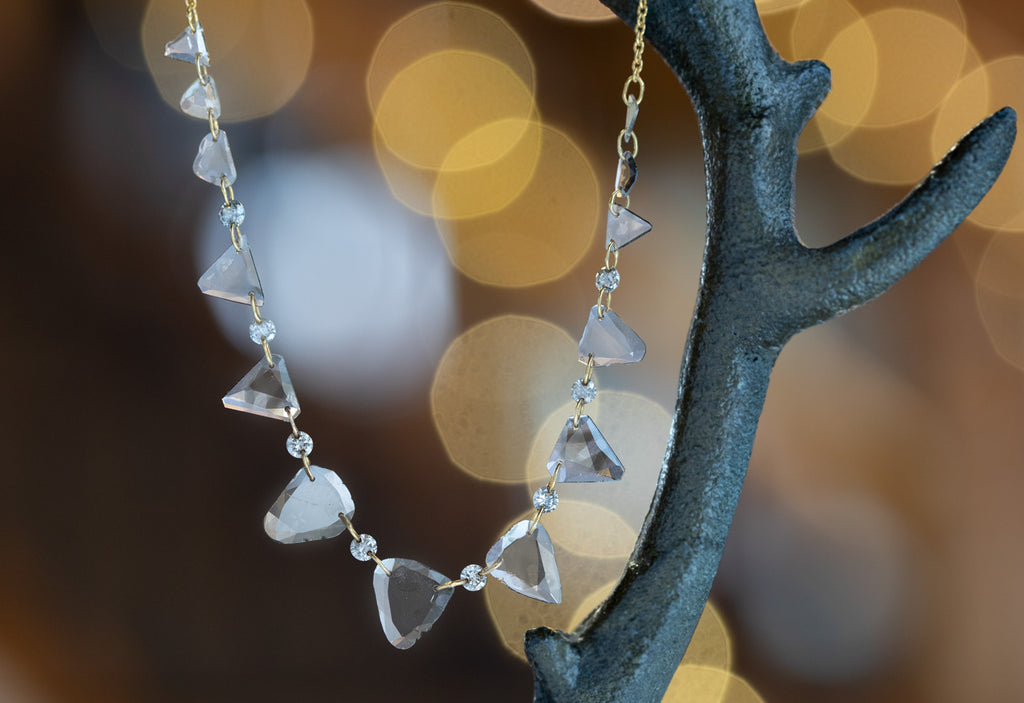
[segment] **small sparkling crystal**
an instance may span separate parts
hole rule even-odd
[[[262,344],[263,340],[272,341],[276,336],[276,327],[272,321],[268,319],[264,319],[258,322],[252,322],[249,327],[249,335],[251,340],[256,344]]]
[[[226,227],[233,225],[241,225],[245,218],[245,209],[243,204],[236,200],[231,200],[230,203],[226,203],[221,206],[219,210],[219,218],[222,224]]]
[[[595,284],[598,290],[614,291],[620,285],[620,275],[616,268],[606,269],[602,268],[596,275],[595,280]]]
[[[372,555],[376,554],[377,548],[376,540],[371,536],[367,534],[361,534],[359,540],[353,540],[350,545],[350,551],[353,557],[360,561],[369,561]]]
[[[589,381],[584,384],[583,379],[578,379],[573,383],[571,392],[573,400],[578,402],[582,400],[585,403],[592,403],[596,397],[597,391],[596,386],[593,380]]]
[[[308,433],[301,431],[296,435],[289,435],[286,441],[286,448],[288,452],[292,457],[301,459],[303,455],[309,456],[313,448],[313,441]]]
[[[469,564],[460,572],[460,579],[465,580],[463,587],[469,591],[478,591],[482,589],[486,583],[487,579],[487,575],[482,573],[483,567],[476,564]]]
[[[541,510],[546,513],[551,512],[558,506],[559,499],[556,491],[550,490],[545,486],[538,489],[533,496],[533,504],[536,510]]]

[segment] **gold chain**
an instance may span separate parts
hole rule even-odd
[[[641,103],[644,95],[644,82],[641,76],[643,65],[643,54],[645,46],[644,36],[646,28],[646,21],[648,9],[647,0],[639,0],[635,28],[634,55],[631,74],[625,83],[622,94],[623,102],[628,104],[630,86],[636,84],[638,92],[635,98],[637,104]]]

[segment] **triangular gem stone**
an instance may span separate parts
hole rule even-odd
[[[600,482],[621,479],[624,471],[622,464],[592,420],[588,415],[580,415],[579,427],[574,427],[573,418],[569,418],[558,439],[547,463],[547,469],[551,475],[557,474],[557,481],[569,483],[580,482]]]
[[[200,143],[193,165],[193,170],[196,176],[212,184],[221,185],[221,177],[225,178],[228,184],[233,184],[238,177],[231,153],[227,136],[225,130],[220,130],[218,138],[214,139],[212,134],[207,134]]]
[[[348,489],[335,472],[313,465],[309,468],[315,480],[310,480],[302,467],[285,488],[264,518],[264,528],[269,537],[281,543],[290,544],[332,538],[346,531],[347,527],[338,514],[343,514],[351,520],[355,507]]]
[[[209,67],[210,63],[202,28],[198,23],[195,33],[188,27],[177,37],[165,45],[164,56],[170,58],[196,64],[196,56],[199,55],[199,61],[204,66]]]
[[[292,417],[297,416],[301,410],[282,356],[276,354],[272,356],[274,364],[272,368],[265,357],[222,398],[225,407],[266,417],[287,421],[289,417],[288,408],[292,409]]]
[[[529,532],[531,520],[524,520],[514,525],[487,553],[486,562],[490,565],[501,559],[501,564],[491,571],[491,575],[504,583],[511,589],[525,596],[550,603],[560,603],[562,598],[560,581],[552,543],[549,534],[541,525],[536,525],[533,532]]]
[[[436,590],[436,586],[446,583],[449,579],[443,575],[414,560],[388,558],[374,569],[373,583],[381,624],[389,642],[398,649],[407,649],[413,646],[422,634],[430,629],[443,612],[452,595],[453,589]]]
[[[606,248],[615,242],[613,249],[620,249],[653,229],[653,225],[626,208],[619,206],[618,216],[609,211],[607,220],[606,241]]]
[[[594,354],[594,366],[602,366],[637,363],[645,357],[646,346],[642,339],[612,310],[605,309],[602,319],[599,308],[596,304],[591,311],[578,347],[579,358],[582,363],[586,363],[590,354]]]
[[[259,277],[251,251],[243,237],[239,251],[232,245],[222,254],[198,280],[198,286],[204,294],[249,305],[251,292],[255,298],[256,304],[262,306],[264,301],[264,296]]]
[[[180,104],[181,109],[188,115],[204,120],[208,120],[208,111],[212,109],[214,118],[219,118],[221,114],[221,105],[214,81],[210,76],[205,85],[198,79],[186,90],[181,99]]]

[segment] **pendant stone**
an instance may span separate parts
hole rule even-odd
[[[205,85],[199,80],[194,81],[182,96],[180,103],[181,110],[191,116],[204,120],[208,120],[209,110],[213,110],[213,117],[218,119],[221,115],[221,105],[214,81],[211,76]]]
[[[638,171],[635,159],[631,152],[626,151],[621,159],[619,160],[616,172],[616,179],[617,189],[624,195],[628,195],[635,184],[638,176]]]
[[[290,408],[292,418],[299,416],[300,407],[283,358],[275,353],[272,357],[274,364],[271,368],[265,357],[251,370],[223,397],[222,401],[225,407],[274,419],[288,421]]]
[[[374,569],[373,584],[382,628],[391,644],[399,649],[410,649],[423,633],[429,630],[441,615],[452,595],[452,589],[436,590],[437,586],[447,582],[449,578],[414,560],[390,558],[385,560]]]
[[[582,363],[586,363],[590,354],[594,355],[594,366],[606,366],[616,364],[630,364],[639,362],[645,357],[646,346],[642,339],[612,310],[606,308],[602,319],[599,308],[596,304],[591,311],[578,347],[579,358]]]
[[[264,517],[264,528],[269,537],[281,543],[290,544],[332,538],[346,531],[347,527],[339,514],[352,518],[355,507],[349,491],[336,473],[312,464],[310,468],[315,480],[311,481],[303,467],[299,470]]]
[[[208,67],[210,66],[208,53],[202,27],[197,23],[195,33],[189,26],[177,37],[165,45],[164,56],[170,58],[194,64],[198,61],[202,65]]]
[[[198,286],[204,294],[248,305],[250,304],[250,293],[254,296],[257,306],[263,306],[264,296],[261,283],[251,250],[243,236],[241,242],[241,251],[237,251],[232,244],[207,270],[198,281]]]
[[[220,130],[217,139],[214,139],[213,134],[207,134],[200,143],[193,165],[193,170],[196,176],[212,184],[220,186],[222,177],[226,180],[227,184],[233,184],[237,178],[237,174],[226,133],[224,130]]]
[[[651,231],[653,227],[650,223],[624,207],[619,206],[618,215],[609,212],[607,221],[606,238],[606,248],[614,242],[613,250],[620,249],[638,238]]]
[[[486,560],[489,565],[501,560],[500,565],[493,569],[490,574],[518,593],[544,602],[556,604],[561,602],[562,597],[560,581],[552,543],[549,535],[543,526],[536,525],[533,532],[529,532],[531,520],[524,520],[515,524],[487,553]]]
[[[566,483],[585,482],[600,482],[621,479],[624,472],[623,465],[593,421],[588,415],[580,415],[578,428],[573,426],[573,418],[569,418],[558,439],[547,463],[549,474],[555,476],[557,471],[557,481]]]

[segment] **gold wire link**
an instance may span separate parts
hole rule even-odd
[[[292,436],[298,438],[299,432],[297,425],[294,418],[294,413],[289,410],[287,413],[288,417],[292,430]]]
[[[585,403],[581,398],[576,403],[573,420],[573,428],[578,429],[580,420],[582,413],[583,407]]]
[[[555,470],[552,474],[551,478],[546,486],[546,488],[549,493],[552,492],[557,484],[558,469],[561,467],[562,462],[560,460],[556,466]]]
[[[268,365],[272,368],[274,367],[274,363],[272,358],[272,354],[268,340],[265,337],[261,339],[261,345],[263,349]]]
[[[588,384],[592,378],[593,372],[595,366],[594,361],[594,353],[589,353],[584,377],[582,380],[584,385]]]
[[[260,314],[259,307],[256,301],[255,294],[251,292],[249,294],[250,305],[254,316],[255,322],[259,323],[264,322]]]
[[[240,229],[238,223],[232,223],[230,226],[230,233],[232,244],[237,253],[242,253],[242,242]],[[254,297],[250,292],[250,298]]]
[[[539,524],[544,513],[543,509],[539,508],[535,510],[535,514],[531,521],[530,525],[528,529],[528,534],[533,534],[536,528]]]
[[[214,112],[212,108],[208,108],[208,120],[211,134],[215,142],[218,140],[221,132],[217,118],[214,116]]]
[[[613,193],[609,200],[608,207],[609,211],[613,216],[618,217],[621,208],[624,207],[628,208],[630,203],[630,196],[627,194],[622,192],[621,189],[616,189]],[[625,203],[623,204],[616,202],[616,198],[625,198]]]
[[[631,85],[636,84],[638,89],[636,100],[638,104],[642,101],[644,93],[644,83],[641,77],[643,66],[643,54],[645,46],[644,38],[648,8],[648,0],[638,0],[637,19],[635,27],[634,56],[632,66],[632,71],[623,88],[623,102],[628,104],[628,92]]]
[[[384,571],[387,576],[391,576],[391,571],[385,567],[382,560],[374,553],[369,553],[370,558]]]
[[[435,586],[434,591],[437,592],[444,590],[451,589],[461,586],[469,582],[465,579],[457,579]]]
[[[204,87],[208,85],[210,79],[208,67],[204,65],[201,61],[197,59],[196,63],[198,76],[200,82]]]
[[[194,33],[198,27],[198,18],[196,6],[197,4],[197,0],[186,0],[186,15],[189,27]]]
[[[612,294],[609,290],[602,288],[599,294],[597,302],[598,312],[598,318],[603,320],[606,312],[611,309],[611,300]]]
[[[634,158],[638,155],[638,138],[635,132],[630,133],[629,138],[626,138],[626,131],[624,127],[620,132],[617,139],[617,150],[620,159],[624,159],[626,150],[622,144],[632,144],[632,149],[627,150],[630,151]]]
[[[484,576],[488,575],[496,569],[500,567],[503,562],[503,560],[500,556],[496,561],[486,566],[485,568],[481,570],[480,575]]]
[[[302,461],[305,472],[307,476],[311,482],[315,482],[315,478],[311,470],[311,464],[307,456],[304,452],[302,456]]]
[[[232,184],[227,180],[226,176],[221,176],[220,183],[220,188],[226,205],[230,205],[235,198]]]
[[[606,271],[617,268],[619,256],[619,248],[616,246],[614,241],[608,243],[606,250],[605,263],[604,267]]]
[[[345,524],[348,531],[353,538],[357,542],[362,542],[361,536],[354,526],[350,519],[343,513],[339,513],[339,518],[342,519]]]

